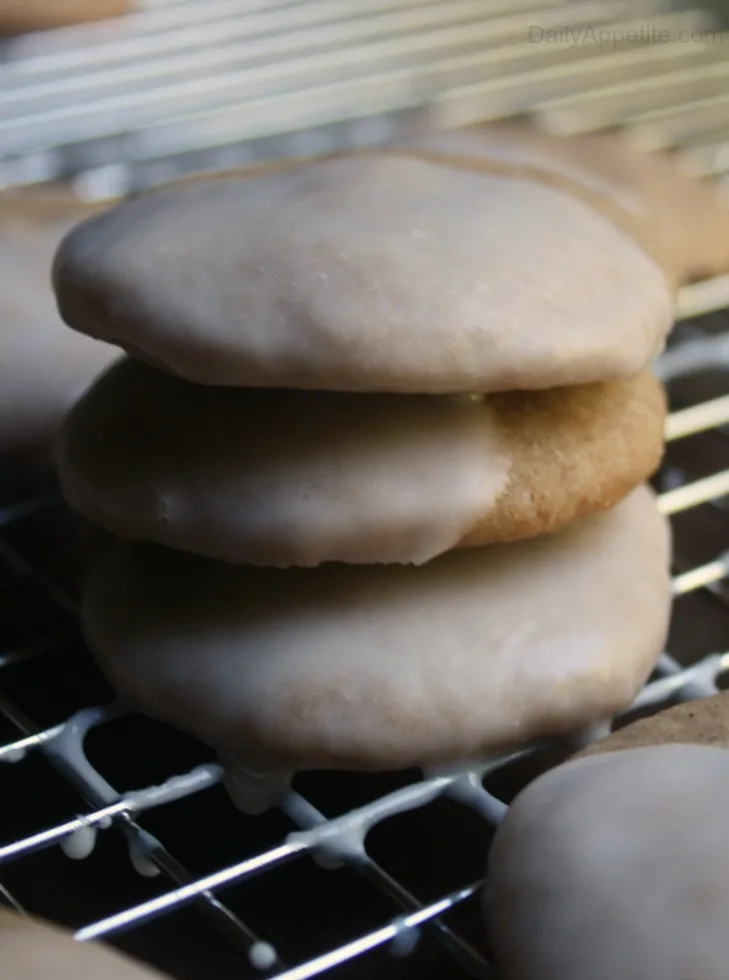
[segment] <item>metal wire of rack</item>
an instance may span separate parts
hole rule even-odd
[[[132,192],[208,166],[232,167],[272,157],[305,156],[351,146],[377,144],[426,119],[449,127],[531,111],[548,125],[572,131],[620,122],[646,139],[681,142],[687,130],[708,140],[696,150],[695,167],[724,167],[726,142],[723,87],[728,71],[726,36],[702,9],[676,9],[662,0],[347,0],[143,0],[135,13],[118,21],[65,29],[0,43],[0,187],[72,177],[84,196],[103,197]],[[535,43],[534,30],[562,39],[559,43]],[[661,117],[667,106],[679,115]]]
[[[409,975],[387,965],[424,947],[447,971],[457,964],[465,975],[489,977],[491,969],[476,912],[488,836],[525,780],[605,729],[582,732],[564,743],[539,743],[461,770],[377,778],[331,776],[335,789],[311,776],[283,782],[237,771],[190,742],[127,714],[98,677],[79,640],[75,601],[65,566],[75,539],[61,538],[61,561],[47,560],[49,528],[60,512],[55,490],[45,477],[30,481],[0,471],[0,764],[0,818],[10,811],[6,842],[0,844],[0,901],[67,921],[80,941],[109,938],[182,977],[255,975],[300,980],[332,970],[352,978],[384,948],[397,955],[376,961],[379,976]],[[724,34],[694,48],[612,45],[610,50],[540,46],[524,40],[532,21],[555,30],[605,24],[624,33],[645,21],[670,33],[713,30],[702,11],[667,11],[661,0],[457,0],[357,0],[345,8],[331,0],[149,0],[124,22],[68,29],[0,46],[0,185],[12,186],[68,177],[82,196],[107,196],[143,188],[191,170],[382,141],[423,115],[449,127],[530,110],[544,126],[575,133],[618,122],[636,145],[677,148],[696,173],[718,177],[729,172],[728,98],[714,89],[726,74]],[[622,720],[669,702],[714,694],[729,671],[729,386],[729,276],[683,290],[674,344],[656,365],[672,399],[666,462],[657,480],[661,505],[676,527],[674,629],[654,675]],[[166,922],[174,922],[171,944],[202,955],[197,965],[154,955]],[[92,902],[67,909],[86,867]],[[194,951],[187,938],[200,918],[213,926]],[[134,868],[110,856],[112,840],[122,841]],[[52,862],[60,846],[78,864]],[[57,899],[44,882],[60,881]],[[421,830],[430,819],[434,837]]]

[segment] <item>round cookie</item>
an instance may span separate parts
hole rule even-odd
[[[95,942],[84,943],[76,942],[70,934],[56,926],[23,917],[13,912],[0,909],[0,976],[5,980],[80,980],[87,977],[96,980],[163,980],[163,975],[155,970],[137,963],[122,953]]]
[[[139,709],[187,731],[255,770],[323,768],[389,769],[463,759],[603,720],[629,704],[648,676],[664,642],[670,613],[669,530],[649,490],[640,486],[613,509],[527,542],[450,552],[421,567],[325,565],[317,569],[260,569],[211,561],[151,545],[118,544],[92,569],[83,603],[82,620],[88,644],[113,685]]]
[[[0,394],[0,456],[12,457],[13,462],[47,460],[49,447],[66,412],[87,387],[120,353],[118,349],[67,330],[58,316],[50,283],[50,273],[53,255],[61,238],[80,217],[92,214],[92,209],[74,200],[69,193],[0,194]]]
[[[91,21],[96,21],[118,16],[127,12],[131,6],[129,0],[0,0],[0,35],[10,35],[58,28]]]
[[[611,132],[565,137],[544,133],[527,124],[506,122],[461,130],[428,132],[410,135],[394,147],[397,152],[410,151],[422,157],[460,167],[478,167],[532,178],[575,194],[633,236],[663,265],[672,281],[682,283],[729,272],[729,206],[712,183],[691,178],[682,172],[677,157],[664,153],[644,153],[631,150],[622,137]]]
[[[592,743],[574,757],[578,758],[628,749],[648,747],[666,744],[699,744],[729,749],[729,692],[723,692],[710,697],[685,702],[629,724],[605,738]]]
[[[672,295],[664,271],[625,233],[574,197],[530,181],[455,169],[404,156],[355,154],[254,177],[240,175],[176,185],[128,202],[78,227],[65,239],[56,257],[54,279],[61,315],[75,329],[120,345],[137,358],[192,381],[215,385],[300,388],[320,390],[437,393],[534,389],[611,380],[639,373],[661,349],[672,323]]]
[[[57,457],[61,487],[68,502],[87,519],[127,539],[149,541],[222,560],[268,566],[314,566],[324,562],[421,564],[454,547],[514,540],[547,532],[615,503],[656,470],[662,456],[665,402],[660,384],[647,372],[631,380],[537,392],[513,392],[482,396],[412,396],[224,388],[194,385],[131,360],[124,360],[102,377],[70,413],[59,439]]]
[[[662,745],[570,761],[540,777],[516,798],[497,832],[490,852],[484,911],[499,978],[511,980],[723,980],[729,977],[729,860],[726,847],[726,813],[729,808],[729,753],[724,749],[693,745]]]

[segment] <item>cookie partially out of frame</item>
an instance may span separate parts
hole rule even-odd
[[[499,977],[508,980],[723,980],[729,977],[729,859],[726,846],[726,814],[729,810],[729,751],[708,745],[664,744],[575,759],[543,775],[517,797],[499,828],[490,851],[484,910]]]
[[[59,319],[50,282],[52,258],[60,240],[74,223],[94,212],[92,208],[74,199],[70,192],[50,190],[44,192],[0,194],[0,459],[12,458],[13,462],[46,461],[50,459],[50,445],[67,411],[88,386],[120,353],[119,349],[68,330]]]
[[[0,36],[26,33],[63,27],[120,16],[128,11],[131,6],[130,0],[0,0]]]
[[[663,269],[626,233],[574,196],[529,180],[471,172],[394,154],[354,154],[255,176],[241,174],[182,183],[139,197],[79,226],[65,239],[56,258],[54,279],[61,315],[71,327],[124,347],[131,355],[193,382],[217,385],[399,393],[444,393],[546,388],[617,379],[639,373],[662,348],[672,322],[672,290]]]
[[[85,943],[75,942],[70,934],[56,926],[0,909],[0,979],[5,980],[80,980],[86,978],[97,980],[164,980],[163,974],[137,963],[122,953],[95,942]]]
[[[90,571],[81,617],[88,644],[112,684],[142,711],[185,730],[255,770],[323,768],[386,769],[459,760],[606,719],[629,704],[649,674],[665,640],[670,610],[669,531],[650,491],[641,486],[611,510],[530,541],[450,552],[420,567],[326,565],[316,569],[260,569],[209,560],[150,545],[117,544]]]
[[[593,743],[577,754],[576,758],[629,749],[680,743],[699,744],[729,749],[729,692],[723,692],[711,697],[689,701],[661,711],[654,715],[639,720],[620,729],[609,736]]]
[[[73,409],[59,438],[57,457],[61,487],[68,502],[89,520],[124,538],[153,542],[218,559],[267,566],[312,566],[331,561],[351,563],[422,563],[451,548],[527,538],[559,528],[573,520],[611,506],[654,472],[662,456],[665,403],[661,387],[649,372],[625,381],[536,392],[514,392],[482,396],[410,396],[219,388],[191,384],[132,360],[123,360],[102,377]]]

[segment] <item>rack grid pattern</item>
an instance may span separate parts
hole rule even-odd
[[[702,9],[674,9],[668,0],[349,0],[138,0],[135,12],[117,20],[0,42],[0,188],[71,177],[82,196],[103,198],[136,191],[200,168],[241,166],[263,159],[314,155],[346,147],[383,143],[413,125],[457,126],[529,112],[550,128],[569,133],[621,123],[640,145],[678,145],[693,139],[692,166],[704,172],[727,171],[729,38]]]

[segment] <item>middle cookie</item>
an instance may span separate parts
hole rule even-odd
[[[325,562],[421,564],[450,549],[527,538],[560,528],[573,520],[612,506],[655,471],[662,455],[665,402],[661,386],[648,372],[631,380],[533,392],[513,392],[482,396],[409,396],[221,388],[194,385],[129,359],[112,368],[75,407],[67,420],[58,447],[59,476],[66,500],[84,517],[124,538],[151,542],[225,561],[271,566],[315,566]]]

